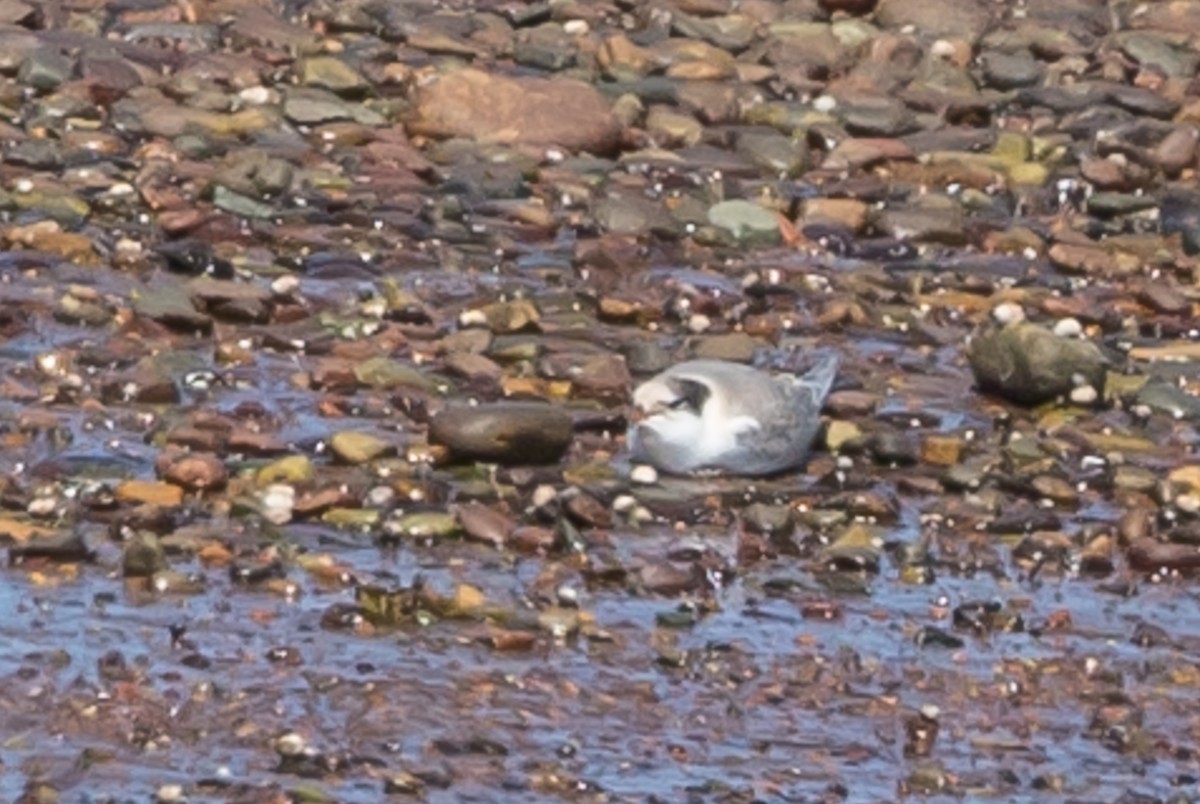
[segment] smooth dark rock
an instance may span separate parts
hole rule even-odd
[[[462,405],[448,407],[431,420],[429,434],[430,443],[447,447],[451,462],[474,461],[492,462],[508,465],[554,463],[564,455],[571,442],[573,432],[571,416],[561,408],[535,403],[502,402],[474,407]]]

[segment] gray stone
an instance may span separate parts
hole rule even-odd
[[[1041,64],[1027,50],[1023,49],[1014,52],[988,51],[981,56],[984,79],[987,85],[1000,90],[1007,90],[1033,85],[1039,82],[1044,71]]]
[[[572,37],[568,35],[558,23],[548,23],[522,33],[515,43],[513,50],[513,60],[522,65],[552,72],[560,71],[575,63],[577,48]]]
[[[199,311],[193,303],[190,294],[181,286],[163,283],[153,288],[140,289],[133,300],[132,306],[135,313],[168,326],[186,330],[207,332],[213,327],[210,317]]]
[[[773,505],[759,502],[747,506],[742,512],[742,520],[750,530],[760,533],[772,535],[784,535],[791,532],[794,528],[794,521],[791,506],[783,505]]]
[[[1003,327],[988,326],[974,335],[969,346],[968,357],[977,382],[982,389],[1023,404],[1036,404],[1069,394],[1078,385],[1091,385],[1102,396],[1108,360],[1091,341],[1061,338],[1046,328],[1029,322],[1017,322]]]
[[[717,203],[708,210],[708,219],[710,224],[731,234],[737,240],[747,245],[770,246],[777,244],[780,238],[779,224],[776,213],[756,203],[745,200],[737,199]]]
[[[1136,397],[1137,404],[1149,406],[1154,411],[1165,413],[1169,416],[1186,419],[1200,418],[1200,399],[1185,392],[1175,384],[1167,382],[1152,381],[1144,386]]]
[[[213,191],[213,203],[217,208],[235,215],[248,218],[268,219],[276,214],[274,207],[231,190],[219,184]]]
[[[340,121],[353,121],[372,126],[383,125],[386,121],[381,115],[362,103],[348,103],[331,92],[316,88],[293,88],[287,92],[283,107],[283,113],[291,122],[302,125],[315,125]]]
[[[71,79],[75,66],[74,61],[55,49],[47,47],[42,47],[30,53],[22,63],[18,75],[18,80],[23,84],[41,92],[52,91]]]
[[[776,176],[796,177],[803,173],[807,166],[809,153],[805,142],[771,129],[763,128],[759,130],[747,131],[738,137],[736,148],[738,152],[759,168]]]
[[[63,161],[59,146],[56,142],[46,139],[30,139],[15,144],[4,154],[4,161],[10,164],[28,167],[39,170],[54,170],[61,167]]]

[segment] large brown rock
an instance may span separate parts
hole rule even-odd
[[[593,87],[578,80],[562,78],[510,78],[467,68],[443,76],[418,90],[413,116],[408,121],[409,133],[435,137],[464,137],[483,142],[540,147],[556,146],[570,151],[611,152],[617,147],[621,129],[608,101]]]
[[[910,26],[919,33],[930,38],[949,37],[975,41],[984,33],[989,23],[991,14],[989,5],[981,0],[881,0],[875,12],[875,21],[882,29],[897,31]]]

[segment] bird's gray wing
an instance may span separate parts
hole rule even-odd
[[[826,356],[812,368],[803,375],[792,379],[796,397],[802,406],[807,406],[812,409],[814,418],[819,415],[821,408],[835,381],[840,364],[840,359],[835,353]]]
[[[804,376],[776,378],[770,397],[757,400],[760,426],[739,435],[737,452],[730,456],[730,470],[748,474],[769,474],[797,466],[804,461],[820,426],[820,411],[836,377],[840,361],[835,354],[825,358]]]

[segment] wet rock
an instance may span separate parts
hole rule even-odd
[[[962,245],[966,240],[966,231],[961,208],[955,204],[937,202],[917,206],[889,208],[877,216],[875,224],[882,233],[894,239],[926,243],[937,243],[949,245]]]
[[[1138,294],[1140,300],[1158,312],[1170,315],[1184,315],[1190,313],[1192,309],[1192,302],[1178,286],[1164,282],[1152,281],[1143,285]]]
[[[297,76],[301,85],[326,89],[341,95],[357,96],[366,91],[370,85],[356,70],[340,59],[330,56],[317,56],[301,60],[297,67]]]
[[[382,456],[395,453],[396,446],[386,440],[369,433],[354,431],[343,431],[334,434],[329,441],[330,448],[334,455],[339,461],[352,465],[367,463]]]
[[[40,92],[48,92],[58,88],[72,77],[75,67],[74,62],[56,48],[39,48],[30,54],[22,63],[17,77],[22,84]]]
[[[1151,160],[1166,173],[1171,176],[1177,176],[1185,169],[1194,164],[1197,151],[1197,146],[1200,142],[1200,128],[1190,125],[1177,127],[1160,142],[1150,154]]]
[[[530,300],[521,300],[493,303],[464,315],[463,323],[474,323],[477,318],[481,319],[494,334],[511,334],[535,328],[541,316],[537,306]]]
[[[633,193],[617,188],[611,188],[605,191],[604,196],[596,201],[594,215],[597,225],[606,231],[615,234],[636,234],[650,232],[672,237],[676,236],[683,227],[661,204],[647,198],[641,193]]]
[[[795,527],[791,509],[787,506],[755,503],[746,508],[742,515],[746,526],[757,532],[767,534],[787,534]]]
[[[139,578],[148,577],[168,568],[165,552],[156,535],[145,531],[138,531],[127,541],[122,554],[122,572],[126,578]]]
[[[548,405],[528,403],[498,403],[476,407],[451,406],[433,418],[430,425],[429,438],[431,443],[445,447],[450,461],[481,461],[512,465],[554,463],[564,455],[571,442],[573,431],[571,416],[561,409]]]
[[[1036,404],[1069,394],[1077,387],[1090,385],[1102,394],[1108,361],[1095,345],[1087,341],[1060,338],[1041,326],[1028,322],[1018,322],[1002,327],[987,327],[973,336],[967,353],[977,382],[982,389],[1024,404]]]
[[[154,288],[147,288],[137,294],[133,300],[133,310],[137,314],[170,327],[187,331],[204,333],[210,331],[212,326],[212,319],[197,309],[190,296],[182,287],[161,283]]]
[[[195,453],[174,457],[164,456],[166,462],[159,471],[164,480],[179,486],[188,491],[201,491],[219,490],[225,486],[228,476],[228,471],[222,461],[216,455],[209,453]]]
[[[398,537],[425,540],[443,539],[458,535],[461,529],[459,521],[453,514],[444,512],[424,512],[404,515],[393,521],[389,521],[385,526],[385,532]]]
[[[1001,90],[1009,90],[1038,84],[1043,74],[1043,68],[1028,50],[1021,49],[1013,52],[997,51],[989,51],[981,55],[980,59],[983,69],[984,79],[988,85]]]
[[[653,56],[646,50],[638,46],[623,34],[616,34],[605,39],[601,45],[597,54],[597,61],[604,74],[611,80],[628,82],[635,81],[652,70],[654,63]]]
[[[413,388],[431,392],[436,389],[436,382],[415,367],[390,358],[382,357],[373,357],[355,365],[353,371],[358,383],[377,390],[392,390],[400,388]]]
[[[1137,571],[1147,572],[1168,571],[1193,572],[1200,568],[1200,555],[1192,545],[1161,542],[1155,539],[1147,537],[1136,540],[1130,544],[1127,553],[1127,559],[1131,568]]]
[[[123,502],[153,505],[167,507],[174,507],[183,503],[183,491],[179,486],[164,482],[133,480],[128,480],[121,483],[115,490],[116,498]]]
[[[863,433],[861,428],[853,422],[836,419],[830,422],[825,432],[825,448],[831,452],[839,452],[846,449],[859,448]]]
[[[905,735],[904,754],[908,757],[925,757],[931,754],[940,730],[939,716],[940,712],[936,706],[931,706],[922,707],[920,712],[906,719],[905,724]]]
[[[746,363],[751,363],[759,349],[765,346],[762,342],[744,333],[730,333],[725,335],[706,336],[695,339],[691,344],[692,356],[698,359],[710,359]]]
[[[623,357],[613,354],[580,355],[560,353],[548,356],[538,363],[540,372],[549,379],[567,380],[571,382],[578,397],[605,400],[613,402],[626,400],[631,390],[632,379]]]
[[[525,146],[556,147],[599,154],[610,153],[617,145],[620,129],[609,105],[592,86],[571,79],[509,78],[468,68],[445,75],[420,89],[415,100],[413,115],[406,124],[411,133],[435,137],[464,137],[483,142],[495,142]]]
[[[1136,404],[1148,407],[1151,411],[1161,412],[1177,419],[1200,419],[1200,397],[1188,393],[1173,383],[1161,382],[1149,382],[1143,386],[1136,396]]]
[[[703,136],[703,126],[696,118],[667,107],[653,106],[646,114],[645,127],[648,133],[655,138],[657,144],[670,146],[691,146],[697,144]]]
[[[922,439],[920,457],[923,462],[945,466],[951,466],[956,464],[961,460],[965,445],[963,439],[953,436],[929,434]]]
[[[48,535],[35,537],[24,543],[11,545],[8,552],[9,562],[13,566],[31,562],[71,563],[88,562],[95,560],[95,553],[87,544],[81,533],[56,533]]]
[[[268,219],[276,214],[272,206],[228,189],[223,186],[217,186],[213,194],[213,203],[215,207],[231,214],[247,218]]]
[[[852,525],[844,530],[821,554],[821,562],[831,569],[845,573],[866,572],[872,574],[878,573],[883,543],[875,529],[864,525]]]
[[[261,514],[266,521],[276,525],[283,525],[292,520],[296,505],[296,490],[294,486],[280,483],[271,483],[265,487],[260,495]]]
[[[931,3],[920,0],[880,0],[875,12],[875,21],[881,28],[899,31],[909,25],[926,37],[957,38],[967,40],[974,40],[983,34],[989,22],[990,14],[987,5],[977,0],[958,2],[951,0],[937,0]]]
[[[746,245],[762,247],[774,245],[779,242],[780,237],[779,222],[777,214],[751,201],[739,200],[729,200],[714,205],[708,210],[707,217],[710,224],[730,234],[736,240]]]
[[[261,488],[276,483],[283,483],[295,485],[311,481],[316,477],[316,469],[310,458],[305,455],[291,455],[276,460],[261,467],[256,474],[255,481]]]
[[[919,445],[915,434],[886,431],[875,434],[871,441],[871,454],[877,462],[888,465],[905,466],[915,464],[919,457]]]
[[[801,175],[808,167],[809,153],[806,141],[785,135],[772,130],[750,130],[738,135],[736,148],[739,153],[761,170],[771,175],[790,178]]]
[[[637,582],[641,589],[650,594],[672,597],[693,592],[703,587],[706,582],[703,571],[698,565],[692,564],[685,566],[672,563],[656,563],[643,566],[638,573]]]
[[[516,524],[510,517],[494,508],[477,503],[471,503],[460,507],[455,511],[459,521],[468,538],[498,548],[504,547],[516,529]]]

